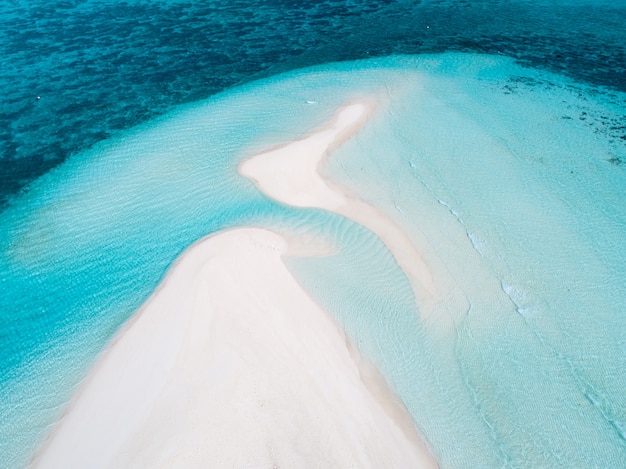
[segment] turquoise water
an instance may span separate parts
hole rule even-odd
[[[522,67],[507,58],[472,53],[393,57],[332,64],[293,72],[249,84],[186,107],[99,144],[38,179],[19,200],[0,215],[3,316],[0,389],[0,450],[3,468],[24,465],[107,340],[153,290],[172,261],[192,242],[219,229],[251,224],[318,239],[336,248],[330,257],[287,260],[300,282],[345,328],[351,338],[378,365],[403,400],[443,467],[626,467],[626,340],[625,336],[626,274],[626,150],[622,138],[626,96],[621,92]],[[387,213],[407,231],[433,269],[439,292],[434,310],[426,319],[414,301],[410,286],[384,245],[369,231],[341,217],[318,210],[287,208],[266,198],[235,172],[238,162],[260,150],[294,138],[328,119],[340,104],[366,94],[377,94],[387,103],[356,137],[339,149],[328,162],[327,171],[350,190]]]
[[[250,224],[319,239],[334,246],[337,254],[324,258],[287,260],[302,284],[345,328],[353,340],[373,359],[400,394],[443,467],[626,467],[626,341],[625,330],[626,228],[626,3],[622,0],[347,1],[285,2],[280,0],[189,2],[177,0],[111,2],[63,0],[37,1],[11,0],[0,5],[0,400],[0,467],[23,467],[106,342],[152,292],[175,257],[198,238],[221,229]],[[433,269],[441,292],[434,312],[424,318],[401,271],[376,236],[344,219],[318,210],[297,210],[271,202],[236,174],[236,163],[255,152],[295,137],[326,120],[344,101],[372,92],[391,104],[328,162],[327,171],[350,190],[384,211],[408,232]]]
[[[506,55],[527,65],[564,74],[580,81],[626,91],[626,0],[302,0],[297,2],[281,0],[214,0],[208,1],[162,0],[103,1],[99,0],[5,0],[0,6],[0,209],[32,181],[71,156],[140,123],[169,112],[177,106],[203,99],[241,83],[312,65],[398,54],[418,54],[454,51]]]
[[[373,300],[369,286],[382,279],[362,280],[362,267],[330,277],[332,259],[317,260],[317,271],[304,275],[313,292],[329,292],[319,297],[329,310],[344,298],[352,298],[338,308],[353,335],[367,337],[365,347],[385,370],[426,435],[444,467],[624,467],[626,463],[626,398],[624,390],[626,275],[626,204],[623,199],[626,173],[616,159],[623,159],[624,147],[605,131],[623,116],[623,96],[597,95],[596,91],[556,77],[520,69],[503,60],[485,57],[448,56],[418,59],[418,67],[427,73],[414,75],[412,84],[390,85],[391,109],[356,140],[343,147],[329,165],[335,178],[387,212],[410,232],[436,271],[435,282],[443,287],[443,298],[427,321],[415,321],[408,291],[396,306],[390,286],[374,288],[381,296]]]

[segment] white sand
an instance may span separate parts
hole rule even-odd
[[[357,133],[377,106],[373,101],[365,100],[343,106],[329,122],[300,139],[251,157],[238,166],[240,174],[252,180],[263,193],[285,204],[300,207],[313,207],[328,210],[342,215],[364,226],[376,234],[390,250],[399,266],[405,273],[411,284],[422,314],[428,314],[430,301],[434,294],[434,285],[431,271],[405,232],[384,212],[353,196],[349,196],[346,191],[337,184],[320,174],[320,167],[328,155],[337,147]]]
[[[65,468],[189,467],[236,468],[399,468],[438,467],[421,442],[407,412],[372,368],[362,364],[335,323],[299,286],[280,259],[288,248],[284,239],[268,231],[250,228],[230,231],[206,239],[190,248],[175,265],[162,284],[104,354],[33,463],[34,467]]]

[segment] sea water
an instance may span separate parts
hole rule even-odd
[[[3,70],[17,70],[1,77],[9,98],[3,103],[3,196],[13,198],[0,215],[0,467],[22,467],[63,409],[100,350],[154,289],[174,259],[195,240],[219,230],[242,225],[261,226],[328,244],[333,256],[287,260],[299,281],[343,326],[352,340],[378,365],[407,406],[442,467],[626,467],[624,307],[626,303],[625,98],[618,68],[623,49],[618,26],[623,10],[614,5],[584,2],[514,2],[391,4],[306,5],[289,17],[280,4],[191,6],[182,2],[127,2],[107,10],[96,2],[15,5],[15,13],[4,17],[23,34],[4,42]],[[338,216],[318,210],[293,209],[270,201],[236,173],[237,163],[254,153],[297,137],[328,119],[340,104],[371,93],[385,103],[358,136],[332,155],[325,170],[351,192],[383,210],[407,231],[432,268],[438,289],[436,307],[426,316],[415,301],[409,284],[382,243],[369,231]],[[503,56],[466,54],[400,56],[330,64],[276,76],[227,91],[130,130],[119,130],[185,101],[259,74],[266,75],[299,65],[401,52],[429,52],[450,49],[475,50],[517,57],[522,63],[561,72],[569,77],[524,67]],[[212,26],[216,36],[212,47],[188,47],[189,36],[175,31],[182,26]],[[47,32],[68,24],[93,47],[77,46],[70,34],[49,41],[49,62],[38,61]],[[181,61],[180,49],[154,51],[148,38],[175,42],[199,63],[196,69]],[[211,55],[220,41],[231,56],[247,58],[237,67]],[[237,27],[251,35],[243,53],[235,39]],[[301,14],[311,29],[286,35]],[[265,24],[283,25],[271,40]],[[127,37],[135,49],[123,49],[119,37]],[[82,152],[81,148],[111,134],[115,135]],[[28,183],[28,190],[16,197],[14,191]],[[86,30],[96,22],[97,36]],[[199,82],[212,75],[214,84]],[[64,57],[67,67],[52,59]]]
[[[626,420],[624,387],[626,278],[626,206],[624,194],[626,172],[619,162],[625,153],[620,136],[624,97],[589,89],[556,77],[520,69],[498,58],[451,56],[417,59],[417,68],[426,71],[412,76],[412,85],[401,81],[389,86],[391,104],[384,117],[376,120],[328,161],[330,175],[362,197],[380,207],[409,232],[431,266],[442,296],[434,311],[411,326],[413,316],[406,290],[400,304],[388,286],[369,290],[360,267],[342,268],[334,279],[331,259],[316,259],[317,270],[307,273],[308,264],[301,260],[302,273],[329,311],[344,298],[352,299],[336,307],[354,336],[364,337],[369,356],[375,356],[417,420],[444,467],[623,467],[626,463]]]
[[[2,453],[10,455],[7,466],[22,463],[61,411],[98,351],[155,287],[174,258],[200,237],[231,226],[254,225],[315,239],[332,247],[333,256],[288,261],[302,284],[342,324],[354,342],[375,361],[402,398],[443,467],[612,467],[625,464],[624,366],[626,205],[624,199],[626,153],[619,137],[625,96],[517,66],[510,59],[464,54],[398,57],[331,65],[286,74],[225,93],[134,130],[73,159],[36,182],[25,196],[1,215],[4,322],[2,358]],[[349,190],[383,210],[407,231],[431,268],[437,288],[435,306],[427,317],[413,298],[408,282],[382,243],[369,231],[342,218],[319,210],[287,208],[266,198],[236,172],[239,161],[261,150],[293,139],[328,119],[339,105],[365,95],[378,95],[383,104],[362,131],[331,156],[325,171]]]
[[[157,117],[179,105],[203,99],[236,84],[312,65],[396,54],[416,54],[455,51],[487,53],[510,56],[527,65],[565,74],[578,80],[626,91],[624,68],[626,61],[626,0],[375,0],[335,0],[313,1],[257,0],[252,2],[237,0],[191,1],[177,0],[133,0],[109,2],[97,0],[8,0],[0,3],[0,208],[5,206],[16,192],[69,157],[150,118]]]

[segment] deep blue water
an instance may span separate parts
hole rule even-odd
[[[10,1],[0,3],[0,208],[23,187],[72,155],[127,128],[162,114],[180,104],[202,99],[233,85],[296,68],[323,63],[387,55],[456,51],[502,54],[518,59],[521,63],[565,74],[582,81],[626,91],[626,2],[620,1],[322,1],[219,1],[213,2],[149,1]],[[615,130],[616,138],[626,139],[623,121]]]

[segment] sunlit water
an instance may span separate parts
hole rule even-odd
[[[72,157],[34,182],[0,214],[0,467],[22,467],[63,409],[95,357],[119,327],[150,294],[176,256],[197,239],[224,228],[255,224],[331,246],[333,256],[286,260],[303,286],[337,319],[363,351],[373,359],[402,398],[443,467],[626,467],[626,286],[626,95],[599,70],[581,72],[588,50],[562,76],[521,66],[498,55],[453,54],[402,56],[332,64],[271,77],[178,109],[155,121],[122,132]],[[288,208],[265,198],[235,171],[242,158],[296,137],[327,120],[341,104],[364,95],[376,95],[382,103],[373,119],[328,160],[325,172],[360,197],[383,210],[408,232],[433,270],[438,291],[427,315],[416,305],[410,285],[383,244],[371,232],[342,218],[319,210]],[[95,141],[90,129],[70,132],[60,124],[36,125],[42,115],[19,111],[18,121],[32,119],[33,127],[49,134],[48,144],[69,135],[64,156],[82,147],[71,139]],[[142,109],[132,94],[94,114],[73,108],[66,111],[71,124],[90,118],[94,128],[124,114],[123,108]],[[526,8],[521,2],[491,26],[488,52],[495,52],[493,30],[511,28],[510,53],[533,65],[532,48],[515,41],[514,12]],[[16,131],[2,143],[25,152],[25,167],[36,166],[41,139]],[[165,111],[172,104],[156,92],[150,114]],[[417,13],[442,12],[447,5],[425,2]],[[310,63],[347,58],[336,52],[309,58]],[[479,7],[459,6],[469,19],[478,17]],[[448,22],[447,45],[461,39]],[[380,7],[391,19],[401,4]],[[538,4],[538,12],[560,12],[558,2],[549,9]],[[557,44],[574,50],[575,38]],[[28,180],[42,173],[38,169],[26,172]],[[138,117],[129,116],[119,126],[126,127]],[[148,8],[140,2],[118,8]],[[345,19],[334,25],[347,28],[351,20]],[[13,190],[23,184],[15,173]],[[571,8],[589,8],[581,1]]]

